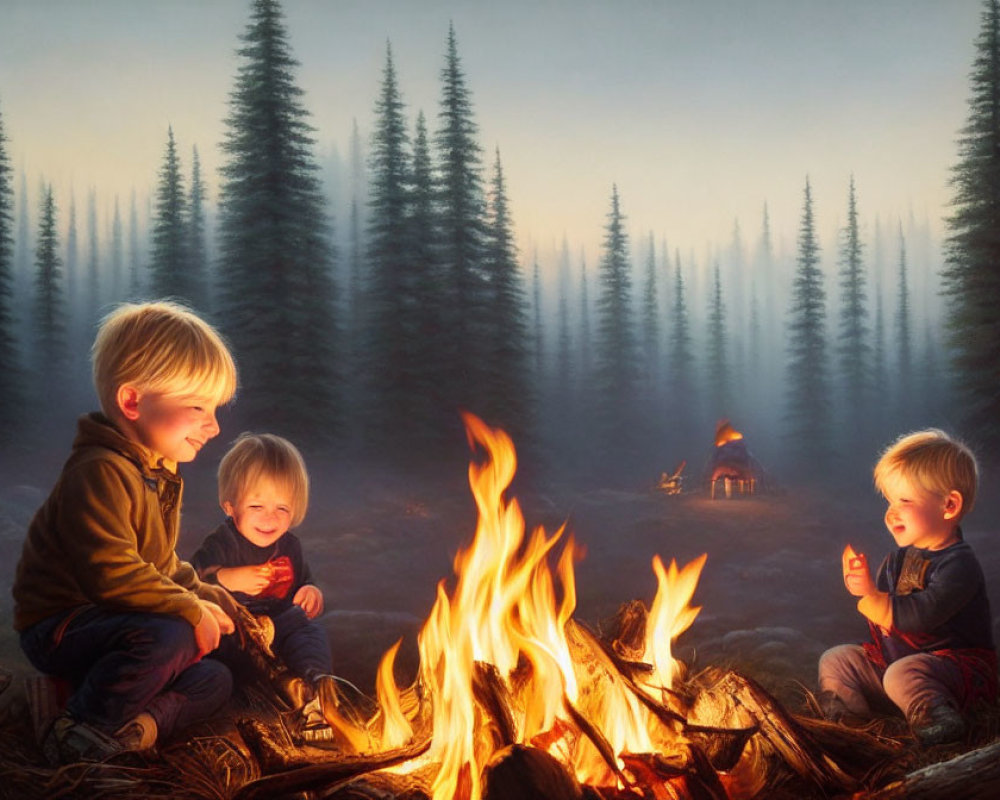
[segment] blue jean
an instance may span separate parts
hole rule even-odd
[[[224,664],[210,660],[199,660],[192,626],[180,617],[158,614],[117,612],[92,606],[54,615],[21,632],[20,643],[29,661],[41,672],[68,680],[75,687],[66,709],[76,719],[111,734],[143,710],[155,719],[161,740],[176,731],[215,712],[228,700],[232,689],[232,675]]]
[[[937,705],[947,705],[958,709],[965,705],[965,685],[960,668],[951,660],[928,653],[918,653],[902,657],[893,662],[883,671],[871,662],[860,645],[846,644],[834,647],[824,652],[819,660],[819,689],[835,693],[851,713],[864,717],[870,716],[876,711],[890,708],[889,701],[901,710],[908,720],[924,708]]]
[[[332,653],[325,629],[314,619],[309,619],[301,607],[293,604],[288,608],[271,616],[275,629],[275,636],[271,648],[292,674],[312,682],[316,676],[332,673]],[[235,637],[227,637],[215,655],[240,673],[249,668],[248,659],[240,652],[238,642]]]

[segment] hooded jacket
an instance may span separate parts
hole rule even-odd
[[[30,524],[14,579],[14,629],[21,631],[54,614],[90,605],[117,611],[178,615],[195,627],[203,615],[198,598],[215,602],[232,615],[236,603],[223,588],[202,583],[193,568],[176,556],[183,485],[174,463],[120,433],[103,414],[94,413],[81,417],[72,450],[51,493]]]

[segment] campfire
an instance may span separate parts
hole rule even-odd
[[[506,494],[517,469],[511,438],[471,415],[464,416],[471,447],[485,457],[470,464],[469,481],[479,514],[473,543],[456,555],[454,588],[439,582],[436,601],[418,637],[420,664],[414,685],[400,689],[392,676],[398,641],[382,658],[376,681],[377,711],[364,715],[345,698],[323,697],[323,712],[337,733],[335,752],[312,749],[307,759],[286,732],[270,729],[258,720],[243,720],[238,729],[266,775],[243,786],[238,798],[261,797],[358,777],[392,787],[389,796],[443,800],[518,798],[655,798],[729,800],[754,797],[774,776],[774,769],[804,779],[823,793],[852,786],[854,782],[758,684],[732,671],[708,670],[693,677],[672,652],[672,644],[693,622],[701,609],[691,605],[706,554],[683,566],[653,557],[656,592],[650,607],[637,600],[625,604],[603,637],[573,619],[576,601],[574,564],[583,554],[564,526],[550,534],[538,526],[528,535],[519,502]]]
[[[766,479],[762,466],[749,451],[742,432],[736,430],[727,419],[723,419],[717,424],[715,438],[715,448],[709,463],[707,474],[710,494],[713,499],[720,495],[730,499],[734,496],[752,495]]]

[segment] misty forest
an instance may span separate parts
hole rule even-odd
[[[448,30],[440,78],[440,107],[428,113],[406,106],[404,71],[387,43],[378,97],[373,98],[368,141],[355,131],[347,164],[328,165],[316,156],[315,133],[295,82],[296,60],[277,3],[258,3],[240,44],[241,65],[231,91],[217,206],[208,204],[198,149],[180,130],[165,130],[160,165],[151,164],[149,199],[102,197],[97,186],[78,193],[15,173],[5,155],[0,164],[0,347],[4,435],[26,447],[93,405],[86,354],[98,319],[120,300],[161,297],[180,299],[212,320],[234,345],[242,383],[229,428],[269,429],[354,458],[426,461],[462,453],[461,408],[505,429],[542,470],[572,464],[597,480],[629,483],[681,460],[703,460],[720,417],[747,431],[770,469],[797,479],[865,468],[878,447],[916,425],[961,429],[974,444],[995,445],[1000,437],[994,352],[996,282],[989,247],[992,85],[985,28],[972,81],[971,110],[955,165],[955,202],[946,242],[934,241],[926,219],[884,217],[865,207],[864,187],[846,178],[841,209],[815,208],[808,175],[803,176],[797,240],[776,251],[764,185],[759,219],[735,221],[706,252],[679,252],[661,232],[629,229],[629,196],[608,185],[600,259],[587,264],[580,247],[563,239],[552,263],[540,264],[537,252],[519,252],[500,149],[486,153],[478,138],[473,89],[463,72],[457,31]],[[829,237],[830,219],[844,223]]]
[[[764,184],[757,219],[738,219],[698,251],[673,244],[669,218],[658,231],[633,228],[627,189],[607,185],[597,257],[559,232],[547,232],[555,246],[523,244],[505,173],[503,145],[485,147],[476,120],[476,88],[463,69],[460,28],[441,31],[438,107],[421,110],[407,103],[407,68],[385,41],[377,96],[355,120],[348,155],[324,155],[295,76],[298,64],[279,0],[252,0],[245,30],[233,33],[240,64],[232,80],[223,142],[195,142],[178,126],[163,130],[162,158],[128,197],[102,195],[101,188],[57,185],[12,167],[0,99],[0,488],[4,578],[10,581],[28,521],[68,453],[76,417],[96,407],[88,354],[99,320],[121,301],[176,298],[210,320],[231,344],[240,373],[237,398],[219,414],[222,433],[196,464],[186,465],[182,558],[219,522],[213,474],[224,448],[243,430],[277,432],[298,444],[311,468],[314,496],[301,535],[327,599],[327,625],[341,673],[370,692],[380,652],[403,636],[396,676],[412,680],[418,658],[413,638],[476,520],[464,476],[470,457],[463,411],[509,433],[519,455],[517,487],[529,525],[568,526],[587,553],[577,566],[578,616],[597,624],[633,596],[648,600],[656,586],[648,565],[652,553],[684,561],[709,553],[695,600],[705,608],[687,636],[700,662],[738,663],[793,706],[790,681],[815,689],[815,659],[827,646],[864,637],[865,629],[841,583],[840,552],[849,539],[879,559],[891,546],[870,474],[880,450],[907,431],[936,426],[963,438],[981,458],[983,491],[966,533],[996,582],[996,458],[1000,445],[1000,1],[984,1],[979,37],[969,44],[968,116],[954,121],[956,145],[944,239],[928,219],[869,208],[861,176],[845,175],[839,208],[817,207],[809,174],[802,175],[796,220],[772,220]],[[758,471],[755,495],[718,498],[710,477],[719,431],[741,431]],[[223,157],[213,198],[198,150],[219,145]],[[0,662],[23,667],[14,637],[3,631]],[[795,240],[778,239],[773,230],[795,228]]]

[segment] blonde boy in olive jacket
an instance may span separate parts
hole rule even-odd
[[[101,759],[125,751],[145,750],[174,731],[214,712],[229,698],[233,679],[223,663],[202,657],[216,648],[222,635],[233,632],[234,601],[223,589],[201,583],[192,567],[176,556],[183,483],[176,466],[193,460],[205,443],[219,433],[215,409],[233,398],[237,371],[228,349],[214,329],[187,309],[169,301],[122,305],[103,320],[92,349],[93,375],[102,411],[81,417],[72,451],[50,495],[31,521],[14,582],[14,625],[27,658],[42,672],[68,680],[74,688],[65,712],[53,723],[42,744],[46,755],[53,763]]]

